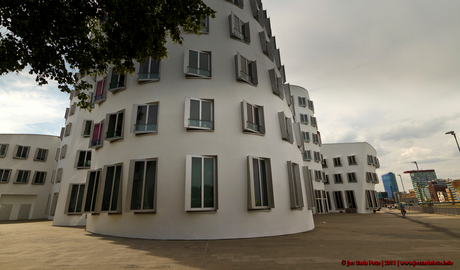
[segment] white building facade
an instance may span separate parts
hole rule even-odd
[[[345,143],[323,144],[321,148],[323,156],[323,169],[325,173],[325,189],[327,193],[328,200],[331,207],[331,212],[345,212],[372,213],[374,209],[379,208],[378,194],[375,190],[375,184],[379,184],[377,175],[375,172],[380,166],[376,151],[371,145],[365,142],[358,143]]]
[[[119,74],[111,68],[103,75],[88,81],[94,84],[93,97],[94,107],[92,114],[76,108],[77,99],[72,96],[62,134],[61,152],[57,165],[58,177],[53,188],[54,225],[61,226],[87,225],[87,231],[108,235],[152,239],[216,239],[270,236],[304,232],[314,228],[312,208],[306,205],[308,197],[304,180],[302,152],[296,141],[293,126],[294,110],[291,103],[290,90],[270,26],[270,21],[260,1],[238,1],[210,0],[204,2],[217,12],[216,18],[207,20],[200,36],[186,34],[183,46],[172,44],[168,46],[169,58],[159,62],[152,60],[137,65],[135,75]]]
[[[56,159],[55,161],[56,154],[60,141],[58,136],[23,134],[0,134],[0,220],[13,220],[42,219],[48,217],[51,200],[50,191],[52,187],[51,180],[55,173]]]

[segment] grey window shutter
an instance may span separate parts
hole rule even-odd
[[[257,18],[256,18],[261,26],[264,28],[265,28],[264,23],[265,23],[264,16],[265,14],[263,10],[258,10],[257,13]],[[268,34],[268,31],[267,32]]]
[[[247,128],[247,103],[244,99],[241,103],[242,120],[242,129],[244,132]]]
[[[264,28],[266,29],[268,36],[270,36],[271,38],[272,34],[271,27],[270,18],[267,18],[266,12],[264,10],[263,14],[264,12]]]
[[[311,177],[308,166],[304,166],[302,167],[303,173],[305,186],[307,202],[307,207],[310,209],[312,209],[315,205],[314,191]]]
[[[287,104],[290,105],[292,104],[292,101],[290,88],[290,84],[285,84],[283,85],[286,98]]]
[[[280,51],[281,50],[277,49],[275,51],[275,61],[278,68],[279,70],[281,67],[280,52]]]
[[[231,14],[229,16],[229,24],[230,32],[230,36],[234,36],[234,15],[232,11]]]
[[[294,141],[293,127],[292,126],[291,118],[286,118],[286,123],[288,128],[289,138],[290,143],[293,143]]]
[[[289,138],[288,135],[286,125],[286,120],[284,112],[279,112],[278,114],[280,126],[281,134],[283,139],[287,139]]]
[[[301,185],[300,166],[298,165],[293,168],[294,172],[293,171],[296,181],[296,190],[298,194],[299,202],[298,206],[299,208],[303,208],[304,207],[303,194],[301,186]]]
[[[236,80],[240,80],[241,79],[240,75],[241,67],[241,56],[238,52],[236,56],[235,54],[235,68]]]
[[[267,190],[269,201],[268,203],[270,208],[275,208],[274,197],[273,188],[272,177],[271,162],[269,158],[265,159],[266,167],[267,188]]]
[[[277,86],[278,84],[276,75],[275,70],[276,69],[270,69],[269,71],[269,75],[271,83],[272,88],[272,92],[278,95],[279,95],[278,87]]]
[[[290,201],[291,209],[293,209],[297,208],[296,206],[295,195],[296,197],[295,190],[295,182],[293,168],[292,163],[291,161],[287,161],[288,176],[289,182],[290,197]]]
[[[250,41],[250,31],[249,22],[248,22],[244,24],[245,34],[245,41],[248,43],[250,43],[251,39]]]
[[[255,0],[251,0],[248,2],[250,2],[252,13],[255,19],[257,19],[257,16],[258,8],[257,8]]]
[[[259,116],[260,132],[261,134],[265,134],[265,127],[264,112],[264,108],[265,107],[261,106],[259,108]]]
[[[239,7],[244,8],[244,1],[242,0],[237,0],[237,4]]]
[[[281,73],[281,77],[282,79],[284,84],[286,82],[285,69],[284,65],[282,65],[280,69],[279,67],[280,75]]]
[[[298,122],[296,123],[294,123],[294,128],[297,144],[297,145],[299,148],[303,146],[302,133],[301,129],[300,128],[300,123]]]
[[[253,74],[253,79],[252,81],[253,85],[257,85],[258,83],[257,66],[257,61],[253,61],[255,62],[252,62],[251,66]]]
[[[263,32],[259,32],[259,36],[262,48],[262,51],[267,54],[268,54],[268,50],[267,43],[265,35],[266,34],[262,31]]]

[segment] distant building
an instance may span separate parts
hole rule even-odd
[[[383,175],[382,176],[382,180],[384,187],[385,191],[388,193],[388,197],[392,199],[394,199],[394,192],[399,192],[399,189],[396,180],[395,174],[391,172],[388,173]]]
[[[416,196],[420,202],[424,201],[423,200],[422,189],[427,186],[429,181],[437,179],[436,175],[435,170],[415,170],[411,171],[406,171],[403,173],[409,173],[410,175]]]
[[[447,188],[447,184],[442,183],[445,182],[441,180],[439,184],[437,180],[433,180],[428,182],[428,189],[430,193],[431,201],[434,202],[443,202],[445,201],[445,197],[447,197],[445,190]]]
[[[453,200],[457,202],[460,202],[460,179],[456,180],[454,180],[447,183],[448,188],[450,188],[452,195]]]

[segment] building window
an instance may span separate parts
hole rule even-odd
[[[105,166],[104,172],[105,176],[103,187],[102,199],[101,208],[101,212],[116,213],[121,213],[121,208],[122,174],[122,164],[118,165],[111,165]]]
[[[269,70],[269,74],[272,88],[272,92],[277,95],[283,100],[285,95],[284,91],[283,78],[280,73],[279,70],[275,68],[276,69],[273,69]],[[290,99],[290,95],[289,97],[286,93],[286,98],[289,99]]]
[[[374,157],[374,164],[376,168],[380,168],[379,159],[376,157]]]
[[[314,133],[312,133],[313,141],[314,144],[319,144],[319,138],[318,134]]]
[[[365,192],[366,202],[366,207],[367,209],[375,207],[374,206],[372,198],[372,195],[371,190],[365,190],[366,194]]]
[[[258,62],[249,60],[244,57],[239,53],[236,54],[235,57],[236,73],[237,71],[236,77],[237,81],[241,81],[246,82],[254,86],[257,86],[258,82],[257,69],[257,63]]]
[[[322,171],[315,170],[315,181],[319,182],[322,181]]]
[[[70,108],[69,116],[75,115],[74,114],[76,109],[77,104],[75,103],[73,103]]]
[[[310,134],[311,133],[307,132],[302,131],[303,137],[304,142],[310,142]]]
[[[306,161],[311,161],[312,157],[311,154],[311,150],[305,150],[303,153],[303,160]]]
[[[299,121],[303,124],[308,124],[308,115],[306,114],[302,114],[301,112],[300,116],[300,120],[302,121]]]
[[[379,183],[378,176],[376,173],[372,173],[373,178],[373,182],[376,184],[378,184]]]
[[[298,103],[300,107],[306,107],[307,105],[306,98],[304,97],[298,97]]]
[[[185,110],[184,125],[187,129],[214,130],[213,117],[214,112],[213,107],[213,100],[197,99],[186,98],[185,105]]]
[[[160,61],[156,61],[151,58],[148,58],[144,63],[140,63],[139,73],[138,74],[138,82],[158,81],[160,78]]]
[[[159,103],[153,103],[151,104],[138,104],[134,105],[133,112],[133,119],[132,123],[135,123],[131,127],[131,132],[136,134],[157,133],[158,129],[158,113]]]
[[[322,168],[328,168],[327,159],[323,159],[322,162]]]
[[[243,120],[243,131],[251,133],[261,134],[265,134],[264,108],[261,106],[251,104],[243,100],[241,103],[242,108]]]
[[[55,161],[58,161],[59,160],[60,152],[60,148],[57,148],[55,156]]]
[[[105,139],[109,141],[113,141],[123,139],[123,135],[124,127],[123,129],[124,110],[116,113],[108,114],[107,113],[106,120],[107,126],[107,130]]]
[[[308,108],[314,112],[314,106],[313,101],[309,100],[307,100],[308,104]]]
[[[245,7],[244,6],[244,0],[226,0],[226,1],[235,5],[241,8]]]
[[[127,197],[127,211],[146,212],[154,212],[156,209],[156,200],[157,166],[157,159],[149,159],[147,160],[131,160],[130,167]]]
[[[82,136],[85,137],[89,137],[91,134],[91,129],[93,122],[92,120],[84,120],[83,123]]]
[[[110,74],[111,74],[110,78],[109,91],[112,92],[116,92],[122,90],[126,88],[126,76],[124,72],[118,72],[116,68],[115,67],[111,67],[113,68],[110,68]]]
[[[29,152],[30,148],[29,146],[25,146],[17,145],[16,147],[15,156],[14,154],[13,158],[20,159],[27,159],[28,157]]]
[[[61,142],[64,136],[65,131],[65,127],[62,127],[61,129],[60,136]]]
[[[4,157],[6,156],[9,144],[0,144],[0,157]]]
[[[288,170],[289,181],[290,191],[290,199],[291,209],[299,209],[304,207],[303,197],[301,185],[300,168],[299,164],[294,163],[290,161],[287,162]]]
[[[373,176],[371,172],[366,172],[366,181],[369,182],[373,182]]]
[[[186,192],[185,203],[186,201],[185,210],[188,211],[217,210],[217,156],[197,156],[187,155],[186,160]]]
[[[372,155],[367,155],[368,163],[368,165],[374,165],[374,160]]]
[[[65,137],[69,136],[71,131],[72,123],[70,123],[66,125],[65,130]]]
[[[102,134],[103,132],[103,121],[101,122],[96,124],[95,123],[90,136],[91,138],[89,146],[91,148],[98,148],[102,146],[103,146]]]
[[[193,78],[211,78],[211,52],[198,51],[186,49],[185,51],[184,68],[184,72],[186,77]]]
[[[325,174],[323,180],[324,184],[330,184],[329,179],[329,175]]]
[[[273,187],[272,183],[271,170],[271,166],[270,159],[250,156],[248,156],[248,182],[249,191],[248,189],[249,198],[248,207],[249,210],[264,209],[274,208]]]
[[[105,80],[98,81],[96,85],[96,93],[94,96],[93,102],[97,104],[102,103],[100,102],[105,101],[106,97],[106,93],[105,89],[106,85],[106,80],[104,79]]]
[[[28,182],[31,171],[29,170],[18,170],[16,179],[14,183],[21,184],[27,184]]]
[[[69,192],[67,201],[67,205],[66,209],[65,214],[81,214],[83,209],[82,207],[83,201],[83,197],[85,188],[85,184],[70,184],[69,187]]]
[[[285,116],[284,112],[279,112],[278,114],[280,125],[282,139],[291,142],[289,143],[293,143],[294,139],[293,129],[291,120],[292,119]]]
[[[64,118],[67,120],[69,116],[70,110],[69,108],[66,108],[65,114]]]
[[[209,33],[209,16],[205,16],[207,17],[202,20],[201,28],[199,32],[203,34],[205,34]]]
[[[351,183],[357,183],[356,173],[354,172],[350,173],[347,173],[348,182]]]
[[[337,158],[333,158],[334,167],[338,167],[342,166],[341,159],[340,157],[335,157]]]
[[[348,164],[351,165],[357,165],[356,156],[354,155],[350,156],[347,157],[348,161]]]
[[[96,206],[98,191],[99,191],[100,179],[101,170],[97,170],[93,171],[89,171],[87,177],[86,186],[85,184],[84,208],[84,212],[95,213],[96,213]]]
[[[345,194],[348,208],[352,209],[356,209],[357,207],[354,192],[353,190],[348,190],[344,192],[346,193]]]
[[[81,168],[85,169],[89,169],[91,166],[91,150],[85,151],[78,150],[77,153],[76,168],[82,169]]]
[[[310,118],[311,120],[311,125],[312,127],[316,127],[317,129],[318,125],[317,127],[317,122],[316,117],[311,116]]]
[[[48,149],[37,148],[34,159],[36,161],[45,161],[47,160],[48,150]]]
[[[47,173],[45,172],[35,171],[34,177],[32,183],[33,184],[37,184],[42,185],[44,184],[46,179],[46,175]]]
[[[249,22],[245,22],[241,21],[233,12],[229,15],[230,30],[231,30],[230,36],[238,39],[244,42],[249,43],[250,43],[250,35]]]
[[[11,171],[13,170],[9,169],[0,169],[0,183],[8,183],[10,175],[11,175]]]
[[[342,176],[341,174],[334,174],[334,183],[337,184],[341,184],[343,183]]]
[[[60,156],[61,159],[65,158],[66,154],[67,145],[65,144],[64,144],[61,149]]]
[[[56,175],[56,177],[55,182],[57,183],[61,182],[63,168],[58,168]]]
[[[318,152],[314,151],[314,161],[318,163],[322,162],[321,161],[321,156],[320,152]]]
[[[344,209],[344,205],[342,192],[340,191],[335,191],[333,192],[334,196],[334,199],[336,210]]]
[[[276,48],[274,47],[276,42],[275,39],[275,37],[268,37],[267,33],[265,31],[261,31],[260,33],[259,31],[259,36],[262,47],[262,50],[265,55],[272,61],[274,61],[274,52]]]

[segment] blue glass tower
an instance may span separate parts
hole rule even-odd
[[[389,174],[382,175],[382,180],[384,187],[384,188],[387,193],[389,198],[394,199],[394,194],[395,192],[399,192],[399,189],[396,180],[395,174],[391,172],[387,173]]]

